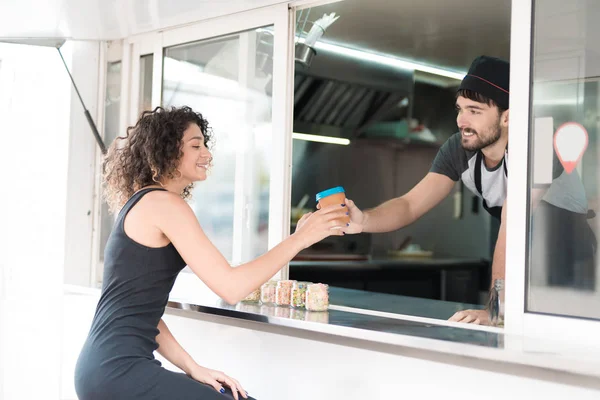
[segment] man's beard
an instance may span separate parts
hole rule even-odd
[[[489,130],[489,134],[484,137],[480,136],[478,132],[472,129],[467,128],[462,131],[469,133],[473,133],[475,134],[469,138],[471,140],[463,138],[461,142],[463,149],[473,152],[478,151],[495,143],[499,140],[501,136],[501,132],[500,121],[499,121]],[[476,140],[472,140],[474,137]]]

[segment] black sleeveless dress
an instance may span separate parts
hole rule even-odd
[[[134,241],[124,233],[124,220],[127,214],[147,192],[164,189],[148,188],[135,193],[127,202],[119,213],[105,249],[104,277],[101,295],[89,334],[78,359],[75,372],[75,387],[79,400],[124,400],[147,399],[159,400],[222,399],[232,398],[230,390],[223,394],[217,392],[213,387],[202,384],[182,373],[177,373],[164,369],[153,353],[158,347],[156,337],[159,333],[157,326],[164,312],[170,291],[178,274],[185,266],[185,262],[172,244],[159,248],[149,248]]]

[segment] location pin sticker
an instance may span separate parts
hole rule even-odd
[[[572,173],[578,163],[581,159],[588,145],[588,134],[585,128],[580,124],[573,122],[569,122],[560,126],[555,133],[554,138],[554,149],[562,165],[567,173]]]

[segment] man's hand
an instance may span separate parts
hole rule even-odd
[[[350,222],[348,226],[342,229],[345,234],[357,234],[363,232],[365,223],[367,218],[366,214],[361,211],[355,204],[352,200],[345,198],[345,204],[348,209],[348,213],[350,218]],[[305,222],[305,217],[309,217],[311,213],[308,213],[301,218],[298,222],[296,230]],[[320,204],[317,204],[316,208],[319,210],[321,209]]]
[[[357,234],[363,232],[366,221],[367,215],[358,208],[352,200],[346,198],[345,201],[349,213],[350,219],[350,223],[348,227],[343,230],[347,234]]]
[[[470,323],[478,325],[491,325],[490,316],[488,310],[464,310],[456,313],[449,319],[449,321],[466,323]]]

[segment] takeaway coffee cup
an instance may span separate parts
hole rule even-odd
[[[322,209],[323,208],[333,204],[338,204],[340,205],[345,204],[345,199],[346,197],[344,188],[340,186],[331,188],[321,192],[316,195],[316,200]],[[345,225],[350,222],[350,216],[346,216],[340,221]],[[344,208],[348,211],[347,207]]]

